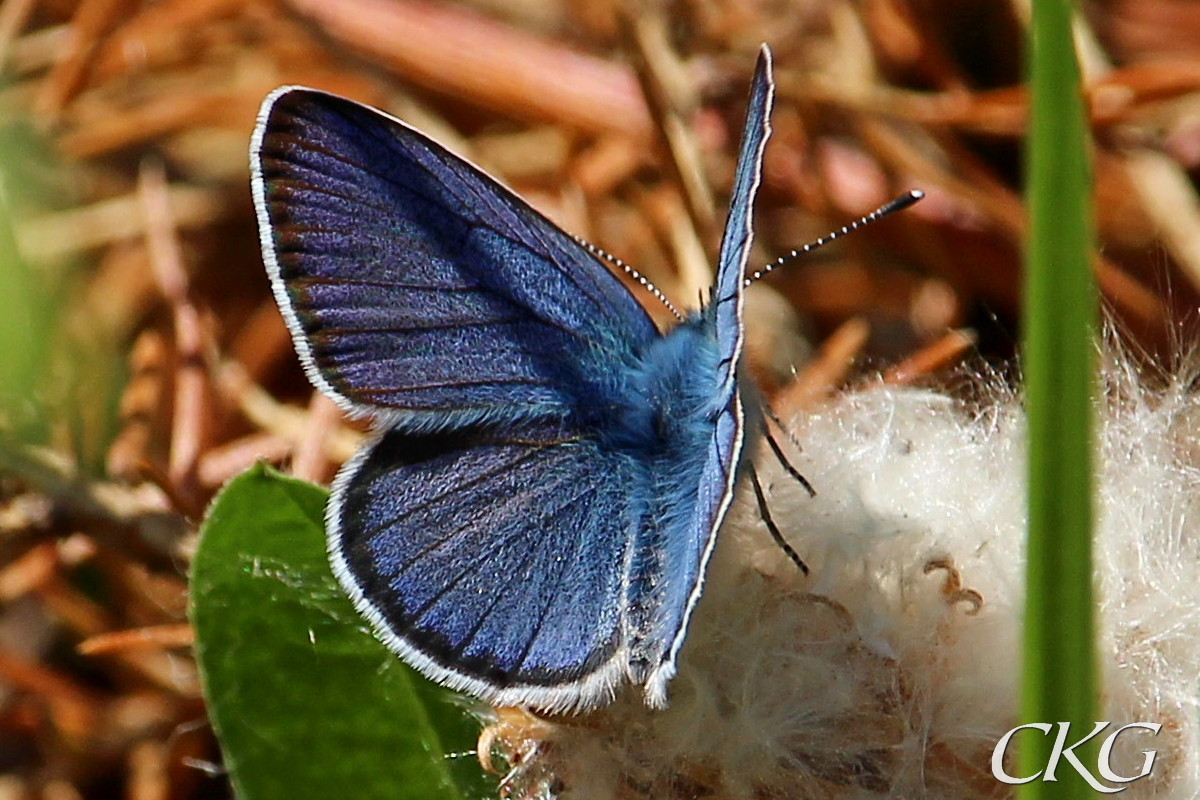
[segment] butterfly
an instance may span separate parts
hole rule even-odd
[[[333,573],[386,647],[431,679],[499,705],[525,705],[548,711],[582,711],[608,702],[626,681],[642,688],[648,706],[663,707],[716,538],[744,466],[751,392],[741,377],[743,282],[773,93],[770,50],[764,45],[758,57],[715,280],[708,303],[662,334],[632,293],[596,255],[479,169],[399,120],[341,97],[302,87],[278,88],[263,103],[251,147],[252,184],[264,258],[275,297],[311,383],[350,414],[373,420],[371,439],[337,474],[325,514]]]

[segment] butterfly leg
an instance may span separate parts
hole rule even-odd
[[[779,463],[789,475],[804,487],[811,497],[816,497],[816,491],[809,481],[790,463],[776,439],[773,437],[769,426],[764,423],[763,428],[764,437]],[[799,449],[800,445],[791,435],[782,423],[764,403],[762,407],[764,419],[768,419],[787,435],[794,445]]]
[[[761,516],[775,542],[801,571],[805,575],[809,575],[809,569],[802,559],[785,539],[771,516],[767,503],[766,497],[756,471],[751,467],[749,471],[749,476],[755,493],[756,499]]]

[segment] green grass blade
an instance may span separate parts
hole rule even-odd
[[[1092,400],[1095,366],[1095,291],[1090,265],[1093,237],[1086,116],[1071,29],[1072,3],[1068,0],[1034,0],[1030,48],[1032,98],[1028,158],[1028,204],[1031,221],[1026,267],[1023,361],[1029,422],[1029,530],[1021,716],[1023,722],[1072,722],[1072,742],[1089,732],[1096,717],[1091,539],[1092,531]],[[1057,770],[1058,783],[1034,781],[1021,787],[1021,798],[1091,797],[1094,793],[1065,762]],[[1045,769],[1052,737],[1025,730],[1020,738],[1020,777]]]

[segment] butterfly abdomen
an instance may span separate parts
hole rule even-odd
[[[697,522],[697,516],[707,516],[704,493],[712,484],[705,471],[712,462],[711,448],[720,423],[734,402],[733,387],[722,381],[719,372],[721,352],[711,319],[697,313],[645,348],[628,380],[622,407],[618,409],[606,444],[628,453],[639,474],[627,492],[636,521],[626,595],[625,635],[629,652],[628,676],[636,683],[644,683],[670,657],[669,650],[683,622],[690,600],[690,589],[699,578],[712,529]],[[662,582],[663,574],[682,576],[681,581]]]

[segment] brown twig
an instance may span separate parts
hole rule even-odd
[[[155,276],[173,314],[176,357],[178,364],[174,378],[174,409],[167,472],[167,477],[178,493],[189,502],[190,510],[195,514],[201,510],[196,474],[200,454],[205,447],[212,408],[208,376],[205,367],[205,338],[199,311],[189,296],[188,281],[171,214],[163,168],[159,162],[145,161],[142,166],[139,183],[139,196],[145,221],[147,247]]]
[[[902,385],[909,384],[920,377],[931,373],[958,359],[976,344],[977,338],[974,332],[969,330],[951,331],[902,361],[894,365],[884,372],[879,381],[886,385]]]
[[[809,408],[818,400],[828,394],[844,380],[857,356],[865,344],[870,331],[868,324],[862,318],[851,318],[822,343],[814,359],[798,373],[795,380],[772,398],[772,405],[777,417],[785,420]]]
[[[624,66],[575,51],[556,43],[456,7],[409,0],[345,0],[336,4],[317,0],[287,0],[287,4],[333,37],[414,83],[517,118],[554,121],[591,132],[617,131],[644,141],[651,137],[652,123],[633,73]]]

